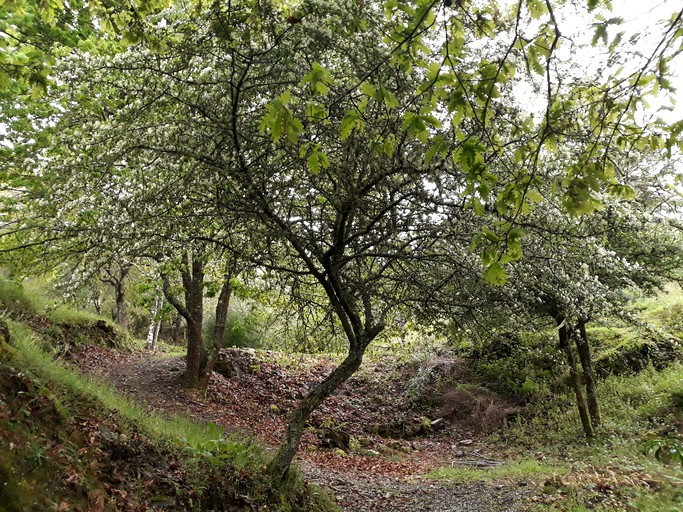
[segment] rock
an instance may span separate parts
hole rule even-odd
[[[326,427],[318,430],[318,433],[321,438],[321,446],[325,448],[336,448],[345,451],[349,451],[350,447],[350,437],[348,433],[336,430]]]
[[[431,428],[437,428],[441,426],[443,426],[444,420],[444,418],[440,418],[433,420],[430,424]]]

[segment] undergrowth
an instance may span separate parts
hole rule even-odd
[[[46,510],[51,507],[72,510],[129,510],[122,504],[127,499],[133,506],[145,508],[162,501],[169,510],[244,510],[319,511],[334,510],[334,505],[325,494],[308,485],[293,471],[286,482],[274,483],[264,472],[269,455],[258,445],[246,438],[226,435],[222,428],[212,424],[202,425],[181,416],[163,417],[125,399],[110,386],[92,377],[85,377],[56,360],[41,348],[45,343],[37,333],[22,323],[5,319],[11,334],[11,345],[0,341],[0,438],[12,439],[13,450],[2,450],[0,469],[0,496],[12,505],[3,505],[8,510]],[[119,475],[120,481],[112,479],[111,475]],[[156,469],[143,469],[150,464]]]
[[[0,277],[0,311],[16,313],[19,317],[36,315],[43,316],[55,323],[76,325],[103,322],[113,326],[112,322],[107,318],[88,312],[76,309],[46,296],[43,290],[36,284],[28,281],[24,286]]]
[[[466,467],[447,467],[437,469],[429,473],[426,477],[458,483],[474,481],[502,481],[509,480],[516,481],[544,479],[549,476],[566,473],[568,468],[558,465],[549,464],[530,459],[521,459],[508,461],[500,465],[488,468]]]

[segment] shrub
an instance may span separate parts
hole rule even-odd
[[[229,309],[226,325],[226,329],[222,344],[223,348],[231,347],[246,348],[260,348],[263,335],[265,331],[265,322],[263,316],[255,309],[238,303],[237,307]],[[205,323],[204,327],[205,335],[205,339],[209,341],[215,325],[215,317],[211,316]]]

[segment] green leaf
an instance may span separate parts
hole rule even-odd
[[[417,138],[423,142],[427,142],[429,135],[426,125],[422,117],[418,114],[411,112],[407,112],[404,118],[402,126],[403,130],[407,132],[409,136]]]
[[[545,4],[540,0],[527,0],[527,6],[531,15],[535,19],[539,19],[548,12]]]
[[[596,46],[599,40],[602,39],[604,45],[606,45],[608,41],[607,26],[605,23],[594,24],[596,28],[595,33],[592,39],[591,44],[592,46]]]
[[[429,65],[429,66],[427,74],[427,80],[431,83],[435,82],[437,80],[440,70],[441,66],[439,62],[434,62]]]
[[[424,164],[428,167],[433,159],[439,151],[440,148],[435,144],[432,144],[425,154],[424,160]]]
[[[283,106],[284,105],[288,105],[290,101],[291,97],[291,91],[287,90],[280,94],[279,99]]]
[[[342,141],[346,140],[351,134],[356,127],[357,123],[360,119],[360,113],[355,110],[349,110],[343,118],[339,129],[340,133],[340,137]]]
[[[498,242],[501,240],[499,236],[489,229],[487,228],[482,228],[482,233],[489,241],[494,242]]]
[[[319,174],[320,168],[321,168],[319,160],[316,154],[312,153],[307,159],[307,164],[312,173],[316,175]]]
[[[539,191],[534,189],[533,189],[526,191],[526,197],[528,201],[535,203],[540,203],[542,202],[544,198],[543,197]]]
[[[510,230],[507,235],[509,241],[516,242],[522,239],[524,235],[524,231],[520,228],[517,227]]]
[[[486,282],[492,285],[497,286],[501,286],[505,284],[507,280],[507,274],[504,268],[498,263],[494,262],[485,270],[484,275]]]
[[[359,88],[362,93],[369,97],[374,99],[377,95],[377,91],[376,88],[366,81],[361,84]]]
[[[383,87],[381,87],[380,90],[382,99],[389,110],[390,109],[397,108],[400,104],[394,93]]]

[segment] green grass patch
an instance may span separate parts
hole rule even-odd
[[[41,315],[53,322],[59,324],[69,324],[73,325],[90,324],[103,321],[109,325],[113,325],[110,319],[90,312],[82,311],[48,296],[44,285],[28,279],[22,285],[0,277],[0,311],[18,313],[13,316]]]
[[[107,409],[114,410],[123,418],[143,429],[153,438],[162,441],[198,446],[214,441],[219,437],[215,428],[209,427],[180,416],[166,418],[149,410],[148,408],[125,399],[110,385],[92,376],[85,376],[53,359],[50,355],[42,350],[40,337],[25,326],[16,322],[8,321],[14,345],[21,354],[23,366],[50,382],[52,386],[58,385],[65,394],[78,396],[88,399],[94,399]],[[254,463],[263,462],[263,456],[257,452],[255,446],[247,443],[244,449],[249,452],[248,456]]]
[[[536,480],[546,478],[551,475],[563,474],[567,472],[567,468],[557,465],[546,464],[533,459],[522,459],[518,460],[505,462],[501,465],[488,468],[448,467],[439,468],[427,474],[427,477],[457,483],[476,481],[486,481],[509,480],[517,481],[522,480]]]
[[[92,464],[87,457],[77,456],[78,466],[63,468],[46,455],[53,445],[52,438],[58,435],[70,453],[82,453],[70,429],[79,430],[71,418],[87,416],[86,422],[96,421],[108,426],[99,432],[114,431],[114,451],[118,445],[133,450],[151,450],[158,468],[166,467],[163,456],[179,461],[183,467],[181,488],[170,494],[171,499],[183,499],[182,506],[189,510],[219,509],[260,510],[267,504],[269,510],[312,512],[323,512],[337,509],[326,494],[304,483],[296,470],[292,471],[286,481],[274,483],[264,471],[270,456],[262,446],[243,436],[226,435],[223,428],[214,424],[205,425],[181,416],[165,417],[118,394],[113,387],[96,378],[83,376],[78,371],[55,360],[40,347],[44,344],[42,336],[27,326],[15,321],[5,320],[10,329],[12,347],[0,346],[4,353],[0,361],[0,378],[4,373],[30,383],[30,394],[37,396],[35,400],[27,396],[28,404],[50,402],[57,413],[38,423],[39,417],[29,411],[27,417],[38,426],[21,427],[24,409],[11,412],[18,419],[8,425],[16,431],[13,435],[27,438],[26,448],[19,459],[0,465],[0,485],[34,489],[55,481],[55,489],[40,496],[41,503],[47,503],[56,496],[75,507],[73,486],[62,486],[62,476],[65,471],[78,471],[78,485],[84,490],[76,492],[89,504],[79,503],[78,508],[98,507],[97,501],[107,487],[98,481],[109,473],[90,473]],[[93,456],[116,464],[116,450],[112,457],[108,453]],[[8,469],[22,460],[22,475],[16,475]],[[15,495],[18,510],[31,510]],[[150,500],[147,488],[139,488],[141,494]],[[35,472],[44,465],[50,472]],[[147,447],[136,448],[143,441]],[[130,485],[143,485],[135,480]],[[54,417],[55,425],[48,423]]]
[[[185,346],[172,344],[160,340],[157,341],[155,350],[158,356],[159,355],[171,357],[178,356],[185,356],[187,352],[187,348]],[[127,342],[127,347],[139,351],[147,350],[147,344],[146,340],[138,338],[132,338]]]

